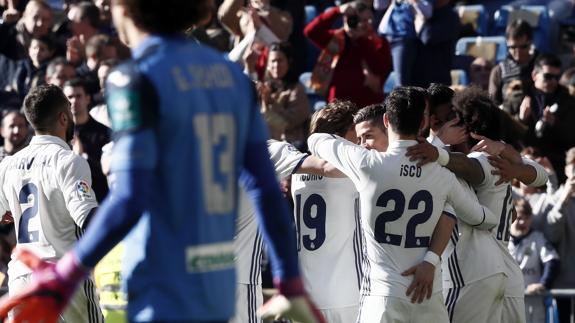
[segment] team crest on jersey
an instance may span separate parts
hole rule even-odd
[[[90,187],[87,182],[81,180],[76,182],[76,190],[78,193],[80,197],[89,198],[91,198],[90,189]]]

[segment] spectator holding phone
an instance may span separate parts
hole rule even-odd
[[[391,57],[388,41],[378,36],[372,28],[373,13],[371,7],[364,2],[356,0],[330,9],[319,15],[306,26],[304,33],[314,44],[322,50],[312,74],[310,86],[316,93],[325,95],[329,103],[335,99],[349,100],[360,106],[364,106],[383,102],[383,85],[389,74],[391,67]],[[333,29],[333,25],[343,14],[344,28]]]

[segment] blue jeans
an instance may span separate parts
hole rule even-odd
[[[408,38],[406,39],[396,39],[390,41],[391,51],[393,63],[393,68],[397,75],[398,86],[408,86],[414,84],[415,70],[414,70],[418,38]]]

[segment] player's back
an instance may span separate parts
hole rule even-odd
[[[362,294],[369,295],[390,296],[408,299],[405,293],[413,278],[401,276],[402,272],[421,262],[428,248],[435,227],[444,208],[451,185],[455,179],[453,174],[434,163],[419,167],[405,156],[406,148],[416,143],[415,141],[401,140],[390,144],[386,153],[369,152],[369,161],[365,168],[369,178],[363,188],[358,187],[361,198],[362,225],[365,233],[368,260],[366,264],[366,278],[362,286]],[[435,270],[433,292],[441,291],[441,271]]]
[[[297,234],[297,246],[302,276],[307,291],[320,309],[344,308],[359,305],[359,289],[361,281],[361,263],[363,259],[362,254],[361,233],[359,217],[359,195],[354,186],[352,181],[346,178],[328,178],[323,176],[303,174],[294,174],[291,185]]]
[[[81,227],[89,211],[97,206],[94,193],[91,189],[90,172],[86,160],[73,153],[66,142],[54,136],[35,136],[28,147],[2,161],[0,168],[2,188],[1,196],[3,209],[10,210],[14,219],[18,244],[26,246],[45,259],[53,260],[58,259],[71,249],[81,234]],[[9,277],[13,279],[31,272],[27,267],[16,261],[12,261],[9,266]]]
[[[234,309],[234,293],[228,292],[235,287],[233,235],[235,230],[238,177],[243,161],[246,142],[260,135],[262,143],[266,139],[252,119],[257,112],[250,83],[233,63],[225,61],[219,53],[181,38],[162,38],[153,36],[148,38],[136,53],[137,60],[129,65],[123,66],[110,74],[108,83],[117,84],[128,78],[139,77],[147,84],[139,88],[149,91],[148,99],[155,102],[156,111],[148,111],[151,124],[155,130],[157,157],[155,192],[150,211],[144,215],[127,240],[126,277],[131,293],[138,296],[130,298],[130,309],[150,319],[173,320],[184,319],[211,320],[231,317]],[[115,90],[107,100],[114,103],[115,95],[123,95]],[[112,122],[123,120],[112,113]]]

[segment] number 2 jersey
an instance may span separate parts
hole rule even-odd
[[[0,181],[2,185],[0,195],[0,214],[11,211],[14,221],[18,244],[25,246],[44,259],[51,260],[58,259],[71,249],[80,236],[85,219],[92,209],[98,207],[91,185],[91,175],[87,160],[72,152],[68,144],[58,137],[46,135],[38,135],[33,137],[29,145],[14,155],[6,158],[0,164]],[[12,260],[9,265],[9,275],[11,279],[31,273],[30,269],[18,261]]]
[[[401,276],[402,272],[421,262],[428,249],[431,236],[447,202],[454,207],[465,210],[462,220],[482,228],[492,228],[496,223],[496,218],[491,212],[463,193],[454,174],[434,163],[418,167],[405,156],[406,148],[417,143],[413,140],[401,140],[390,143],[387,152],[383,153],[357,146],[339,137],[325,134],[314,134],[307,140],[311,153],[324,159],[339,169],[353,181],[360,195],[361,224],[366,243],[367,257],[364,270],[366,277],[362,283],[362,295],[391,296],[407,300],[406,290],[414,277]],[[435,270],[433,292],[441,292],[441,270]]]
[[[302,277],[304,281],[304,286],[319,309],[329,309],[355,306],[359,305],[359,290],[361,281],[362,243],[359,215],[359,195],[354,186],[352,181],[347,178],[329,178],[317,175],[295,174],[292,178],[291,186],[297,235],[297,246]]]

